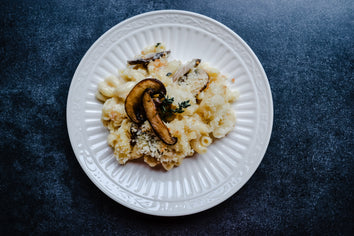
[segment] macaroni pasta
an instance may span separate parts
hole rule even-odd
[[[114,155],[120,164],[124,164],[130,160],[141,158],[151,167],[161,164],[167,170],[180,165],[183,159],[188,156],[192,156],[195,152],[200,153],[207,153],[207,147],[217,138],[222,138],[233,129],[236,121],[236,115],[230,104],[236,101],[238,93],[229,89],[226,85],[226,77],[220,74],[218,70],[209,67],[207,63],[202,62],[189,71],[175,82],[172,78],[179,69],[184,66],[180,61],[168,61],[168,55],[147,62],[143,65],[128,64],[127,68],[120,70],[117,76],[110,76],[98,85],[97,99],[103,102],[102,119],[103,125],[109,129],[108,143],[114,150]],[[178,140],[173,146],[165,143],[157,136],[148,120],[138,125],[133,122],[126,113],[125,104],[126,97],[136,84],[146,78],[155,78],[162,82],[166,89],[167,96],[174,99],[172,104],[175,108],[184,101],[189,101],[190,105],[180,113],[176,113],[164,122],[172,136]],[[164,52],[165,46],[161,43],[145,48],[137,58],[146,58],[157,53]],[[206,72],[208,76],[208,82],[204,85],[198,78],[198,69]]]

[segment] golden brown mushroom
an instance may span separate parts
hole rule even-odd
[[[150,78],[148,78],[141,81],[137,84],[135,86],[130,92],[127,97],[125,101],[125,109],[128,116],[133,122],[137,123],[141,123],[146,120],[144,111],[141,100],[145,90],[149,88],[164,96],[166,93],[166,89],[162,82],[156,79]]]
[[[154,89],[150,88],[146,89],[143,95],[142,101],[146,116],[146,117],[153,129],[156,135],[165,143],[169,145],[173,145],[177,142],[177,138],[171,136],[171,135],[167,127],[162,120],[159,115],[154,101],[152,97],[156,92]]]

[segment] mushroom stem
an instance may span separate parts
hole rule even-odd
[[[160,117],[158,113],[156,105],[153,100],[152,95],[156,93],[153,89],[147,88],[149,89],[146,89],[143,95],[142,102],[143,100],[143,105],[147,119],[152,127],[156,135],[165,143],[169,145],[173,145],[177,142],[177,138],[171,136],[171,135],[168,128],[164,123]]]

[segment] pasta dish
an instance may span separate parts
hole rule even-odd
[[[118,75],[111,75],[99,84],[96,98],[104,103],[101,117],[103,125],[109,129],[108,144],[114,149],[114,155],[120,164],[125,164],[127,161],[142,158],[149,166],[153,167],[160,164],[167,170],[180,165],[185,157],[191,156],[195,153],[205,153],[209,145],[215,140],[223,137],[232,130],[236,122],[236,117],[231,105],[238,98],[238,93],[229,89],[226,85],[228,79],[216,69],[211,67],[205,62],[200,59],[194,59],[186,63],[177,60],[169,61],[170,51],[166,50],[165,45],[161,43],[157,43],[142,50],[134,59],[127,61],[127,68],[118,71]]]

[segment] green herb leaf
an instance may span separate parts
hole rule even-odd
[[[173,103],[174,99],[173,97],[169,98],[168,96],[166,97],[165,98],[162,103],[164,104],[168,104],[168,105]]]
[[[183,113],[184,111],[183,109],[188,107],[192,105],[189,103],[191,101],[189,100],[185,101],[182,101],[184,102],[178,104],[178,108],[174,109],[172,109],[172,112],[177,113]]]
[[[168,76],[173,75],[171,74],[173,73],[169,72],[165,75]]]
[[[175,109],[172,108],[172,104],[174,100],[174,98],[173,97],[169,98],[168,96],[163,99],[161,104],[159,108],[160,110],[160,114],[162,118],[162,119],[166,120],[165,119],[171,116],[175,113],[183,113],[185,108],[191,106],[190,101],[191,100],[184,101],[178,104],[178,107]]]
[[[187,108],[187,107],[191,106],[190,101],[191,100],[186,100],[188,101],[184,101],[180,104],[178,105],[181,106],[183,108]]]
[[[157,48],[161,43],[160,42],[156,44],[155,47]]]

